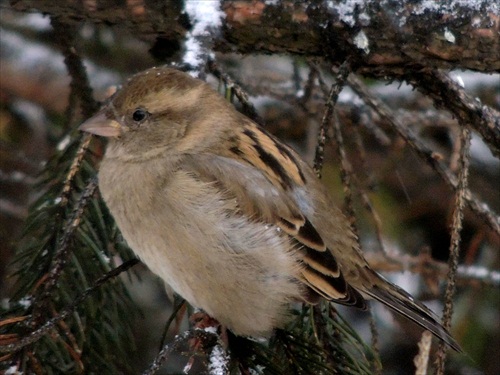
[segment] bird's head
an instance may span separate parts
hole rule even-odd
[[[80,125],[79,130],[109,138],[108,156],[135,159],[147,158],[163,151],[186,152],[193,148],[202,147],[208,131],[219,126],[206,114],[216,110],[228,111],[226,101],[203,82],[175,69],[167,68],[153,68],[134,76],[120,89],[98,113]]]

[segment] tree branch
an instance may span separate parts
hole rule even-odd
[[[425,66],[444,69],[468,69],[486,72],[497,72],[500,68],[500,42],[498,36],[500,22],[492,1],[482,0],[471,2],[452,0],[445,3],[381,1],[373,0],[362,3],[348,0],[326,1],[294,1],[234,0],[222,2],[223,20],[223,34],[215,40],[215,49],[221,52],[256,53],[286,53],[300,55],[327,57],[330,64],[340,65],[347,55],[358,57],[354,61],[359,73],[380,77],[402,74],[413,66]],[[176,2],[153,1],[143,2],[128,2],[123,5],[112,0],[100,0],[98,10],[94,2],[58,2],[46,0],[10,0],[14,9],[26,11],[33,9],[60,16],[66,22],[79,23],[84,20],[128,27],[139,38],[150,40],[154,38],[179,42],[191,27],[191,21]]]
[[[219,41],[219,50],[246,53],[258,51],[265,53],[288,53],[312,56],[329,56],[330,63],[340,64],[347,54],[357,56],[358,72],[381,77],[408,70],[408,65],[419,64],[440,68],[462,68],[490,72],[500,70],[500,43],[497,35],[499,23],[491,2],[486,0],[471,3],[460,1],[450,1],[445,4],[428,6],[417,2],[377,1],[367,1],[362,4],[348,0],[338,1],[281,2],[247,1],[225,1],[222,7],[226,15],[224,39]]]
[[[500,157],[500,113],[476,100],[467,95],[463,88],[457,83],[452,80],[446,73],[435,70],[422,70],[410,73],[411,77],[408,81],[426,95],[432,98],[438,107],[445,108],[454,114],[462,124],[465,124],[480,134],[482,138],[496,157]]]

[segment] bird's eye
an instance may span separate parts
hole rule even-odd
[[[148,117],[149,113],[145,110],[141,108],[139,108],[135,110],[132,115],[133,120],[137,122],[140,122],[144,120]]]

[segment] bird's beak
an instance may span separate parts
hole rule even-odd
[[[120,136],[122,132],[122,128],[121,124],[117,121],[113,119],[109,119],[104,111],[101,111],[80,125],[78,129],[82,131],[86,132],[100,136],[107,137],[115,137]]]

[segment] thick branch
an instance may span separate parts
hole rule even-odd
[[[218,48],[246,53],[258,51],[269,53],[290,53],[323,56],[329,56],[332,62],[340,63],[346,54],[358,55],[359,73],[382,76],[408,69],[408,65],[418,64],[440,68],[465,68],[488,72],[498,71],[500,67],[499,15],[488,9],[494,9],[490,1],[463,2],[450,0],[447,5],[434,5],[427,8],[418,2],[368,1],[361,5],[357,2],[344,0],[340,1],[281,2],[243,1],[228,1],[223,3],[226,16],[225,44]]]
[[[136,1],[118,2],[114,0],[82,1],[25,0],[10,0],[11,5],[14,9],[22,11],[36,10],[56,17],[68,24],[80,23],[88,20],[97,24],[115,25],[124,26],[132,30],[134,35],[146,39],[161,37],[168,39],[177,39],[182,38],[190,24],[186,16],[182,13],[181,2],[173,1],[150,1],[146,2]]]
[[[413,66],[422,66],[447,69],[471,69],[484,72],[500,71],[500,41],[498,37],[500,18],[491,0],[479,0],[472,2],[449,0],[446,4],[428,2],[367,1],[362,4],[350,0],[326,1],[246,1],[222,1],[224,34],[216,40],[216,48],[220,51],[246,53],[285,53],[327,57],[331,63],[340,64],[347,55],[358,57],[355,62],[359,73],[382,77],[403,73]],[[97,2],[60,2],[52,0],[11,0],[13,8],[24,11],[32,9],[62,17],[66,22],[88,20],[95,22],[129,27],[139,38],[148,39],[152,36],[179,41],[190,27],[190,21],[177,2],[154,0],[146,2],[127,2],[120,6],[114,0],[101,0]]]

